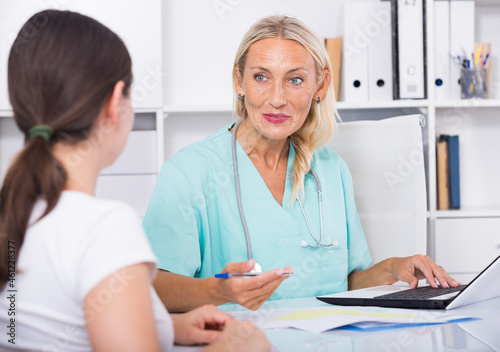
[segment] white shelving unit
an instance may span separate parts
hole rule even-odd
[[[126,31],[124,40],[134,56],[135,84],[141,92],[151,81],[151,74],[163,83],[157,90],[148,91],[147,100],[135,101],[138,131],[147,130],[156,132],[156,148],[145,152],[155,153],[157,175],[163,162],[184,146],[209,135],[235,119],[232,107],[231,69],[235,51],[244,33],[255,20],[270,14],[281,13],[300,18],[320,37],[335,37],[341,34],[343,0],[288,1],[286,9],[281,1],[255,0],[248,2],[230,2],[231,11],[216,12],[211,1],[162,1],[156,0],[141,9],[142,26],[129,21],[134,15],[118,16],[111,21],[112,29],[131,28],[142,33],[142,37],[133,31]],[[424,143],[426,156],[428,196],[428,254],[453,274],[466,281],[495,255],[500,255],[500,186],[497,181],[500,170],[497,153],[500,149],[500,95],[498,83],[500,79],[500,40],[496,34],[500,29],[500,2],[496,0],[476,0],[476,41],[492,42],[492,68],[493,98],[488,100],[469,100],[437,101],[434,96],[434,71],[433,0],[425,0],[427,11],[427,99],[364,103],[337,102],[337,108],[343,120],[364,119],[377,119],[419,112],[425,115]],[[457,210],[436,211],[436,182],[435,137],[443,133],[460,135],[462,208]],[[21,143],[18,136],[11,136],[12,122],[4,118],[11,115],[5,96],[5,87],[0,87],[0,148],[10,148]],[[95,12],[106,25],[106,11],[112,13],[112,9],[101,9],[102,2],[95,0],[84,2],[79,0],[71,2],[72,9],[86,8],[91,17]],[[0,10],[0,65],[6,66],[4,50],[10,45],[1,31],[6,28],[4,16]],[[15,6],[23,9],[18,19],[19,25],[32,13],[39,10],[38,3],[33,0],[31,10],[25,10],[26,4]],[[0,150],[0,177],[4,173],[13,150]],[[154,61],[148,61],[150,49],[153,53]],[[148,15],[153,19],[149,24]]]

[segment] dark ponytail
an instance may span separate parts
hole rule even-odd
[[[102,24],[86,16],[68,11],[46,10],[33,15],[21,29],[10,51],[8,65],[8,76],[9,96],[16,124],[25,135],[25,145],[13,162],[6,175],[0,193],[0,291],[4,286],[13,268],[12,259],[17,259],[30,219],[34,204],[39,197],[43,197],[47,205],[42,217],[54,209],[67,182],[67,174],[61,162],[54,157],[52,150],[55,143],[75,144],[88,138],[104,105],[111,95],[116,83],[121,80],[125,82],[124,94],[128,96],[132,79],[130,55],[119,37]],[[54,132],[47,140],[41,136],[29,137],[30,128],[42,124],[50,126]],[[17,255],[12,255],[13,248]]]

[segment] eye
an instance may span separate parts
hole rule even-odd
[[[255,74],[254,77],[257,81],[262,82],[268,81],[267,80],[267,79],[264,75],[260,74]]]
[[[303,79],[299,77],[295,77],[291,79],[290,78],[290,82],[295,85],[297,85],[303,82]]]

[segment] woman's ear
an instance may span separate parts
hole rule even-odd
[[[233,73],[235,85],[235,89],[237,94],[241,94],[242,96],[244,95],[244,91],[242,85],[242,78],[240,75],[240,74],[239,70],[237,66],[234,66]]]
[[[119,120],[119,116],[120,102],[123,97],[123,94],[125,83],[124,81],[118,81],[115,85],[111,95],[105,105],[102,112],[103,117],[105,126],[112,126],[117,124]]]
[[[331,75],[329,71],[326,69],[324,69],[323,74],[322,81],[321,81],[317,91],[316,92],[314,97],[313,100],[317,100],[318,97],[322,98],[320,99],[322,100],[325,96],[331,79]]]

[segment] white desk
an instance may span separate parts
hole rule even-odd
[[[481,318],[481,320],[452,324],[386,330],[375,332],[362,332],[342,330],[333,330],[319,334],[312,333],[291,329],[274,329],[264,330],[267,336],[273,345],[273,351],[291,352],[296,351],[305,351],[324,352],[328,351],[345,352],[374,352],[378,351],[389,352],[411,351],[420,352],[447,352],[470,351],[478,352],[487,351],[500,351],[500,298],[490,300],[459,308],[452,311],[461,314]],[[259,310],[265,315],[264,309],[274,309],[294,307],[301,308],[330,306],[313,298],[298,299],[266,302]],[[218,308],[228,312],[245,309],[237,305],[226,305]],[[197,351],[201,347],[187,347],[175,346],[174,351]]]

